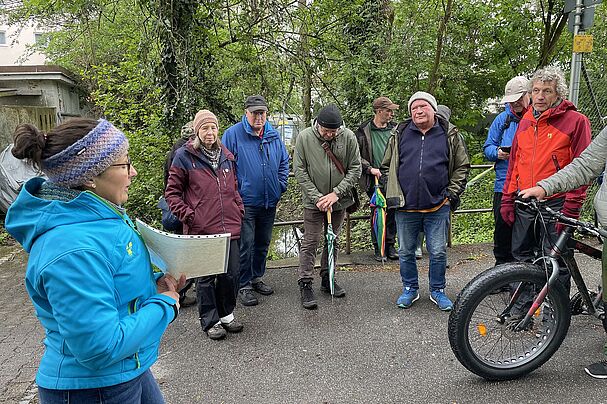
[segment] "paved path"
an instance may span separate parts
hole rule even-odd
[[[374,266],[366,256],[354,255],[343,260],[370,265],[372,271],[339,271],[337,280],[348,291],[345,299],[332,299],[320,294],[318,311],[309,311],[301,309],[294,268],[273,268],[268,270],[267,282],[275,287],[275,295],[261,298],[258,307],[237,307],[236,315],[245,325],[245,331],[219,342],[209,340],[201,331],[195,307],[186,308],[166,333],[161,349],[161,357],[153,368],[169,404],[214,402],[229,403],[379,403],[401,402],[422,403],[560,403],[607,402],[604,394],[605,382],[594,380],[584,374],[583,368],[588,362],[601,359],[604,331],[596,320],[580,316],[574,317],[569,333],[562,347],[548,363],[528,377],[512,382],[489,383],[469,373],[456,361],[449,347],[446,332],[448,314],[439,311],[427,298],[427,259],[420,261],[421,299],[409,310],[398,309],[394,303],[401,290],[397,264]],[[35,403],[33,377],[40,354],[41,331],[35,320],[23,286],[23,257],[19,254],[16,259],[0,264],[0,310],[3,322],[0,331],[0,401]],[[452,297],[476,274],[491,265],[490,250],[486,244],[450,248],[447,293]],[[596,265],[588,263],[585,270],[598,272]]]

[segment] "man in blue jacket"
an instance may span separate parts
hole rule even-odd
[[[272,295],[273,289],[262,281],[266,268],[266,258],[271,239],[277,204],[282,194],[286,191],[289,171],[289,155],[278,133],[267,120],[268,107],[265,98],[260,95],[248,96],[245,102],[245,114],[240,122],[227,129],[223,135],[222,142],[235,156],[237,167],[238,187],[245,206],[245,215],[242,221],[240,244],[240,280],[239,299],[244,306],[253,306],[258,304],[258,300],[253,291],[265,295]]]
[[[528,92],[528,81],[525,77],[517,76],[512,79],[506,84],[504,96],[501,103],[505,103],[505,110],[495,118],[489,130],[488,136],[484,146],[484,154],[489,161],[496,162],[493,207],[495,225],[494,232],[494,255],[497,265],[514,260],[511,252],[512,228],[503,219],[500,213],[503,188],[507,173],[510,154],[510,148],[521,118],[529,106],[530,100]]]

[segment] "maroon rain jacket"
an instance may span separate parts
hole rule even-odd
[[[172,162],[165,192],[165,198],[171,211],[177,216],[184,225],[184,234],[195,235],[203,235],[225,233],[231,233],[231,239],[240,239],[240,233],[241,221],[244,214],[244,205],[239,194],[235,168],[234,156],[222,144],[218,168],[214,171],[209,161],[200,150],[194,150],[191,139],[185,145],[178,149]]]

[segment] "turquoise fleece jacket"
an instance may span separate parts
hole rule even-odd
[[[143,373],[156,361],[161,337],[167,326],[175,318],[174,299],[157,293],[155,282],[159,275],[154,274],[146,247],[127,216],[121,213],[106,201],[90,192],[82,192],[70,201],[40,199],[35,196],[45,179],[35,178],[28,181],[7,213],[5,227],[29,254],[26,276],[26,287],[46,335],[44,341],[45,349],[36,378],[37,385],[50,389],[80,389],[110,386],[131,380]]]

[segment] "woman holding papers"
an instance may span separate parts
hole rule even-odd
[[[202,329],[210,339],[217,340],[225,338],[228,332],[235,333],[242,331],[243,325],[234,318],[233,311],[235,307],[239,275],[239,243],[241,221],[244,214],[244,206],[238,192],[234,157],[218,140],[218,121],[215,115],[207,110],[201,110],[196,114],[193,125],[196,136],[178,150],[170,168],[165,197],[170,209],[182,221],[184,234],[199,235],[230,233],[231,239],[227,272],[223,274],[200,277],[196,283],[197,301]]]
[[[35,307],[36,313],[46,332],[45,349],[36,377],[41,403],[69,402],[74,403],[104,402],[139,403],[164,403],[159,387],[149,369],[157,358],[160,340],[165,330],[178,314],[178,289],[185,281],[153,272],[146,247],[122,206],[127,201],[129,185],[137,173],[128,156],[128,142],[124,134],[107,121],[80,118],[65,122],[46,134],[29,124],[19,126],[14,135],[13,155],[20,159],[27,159],[44,172],[49,179],[35,178],[28,181],[7,213],[5,225],[9,233],[20,242],[29,255],[25,286]]]

